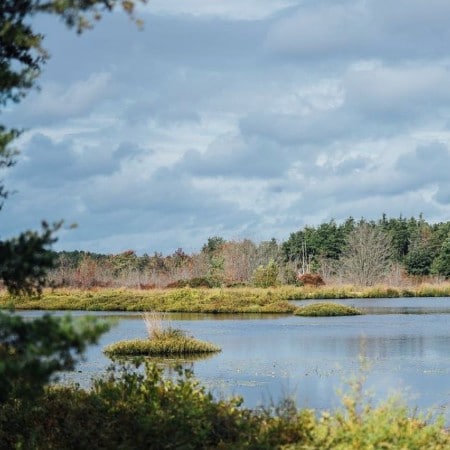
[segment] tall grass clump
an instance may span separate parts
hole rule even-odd
[[[161,313],[156,311],[148,311],[144,312],[142,316],[147,333],[149,339],[155,339],[153,340],[161,339],[169,337],[175,337],[182,336],[183,334],[182,330],[174,329],[170,324],[166,325],[164,323],[168,323],[167,318],[165,313]]]
[[[294,315],[301,316],[315,317],[324,316],[347,316],[358,315],[362,314],[361,311],[355,308],[340,304],[325,302],[327,303],[316,303],[304,306],[298,308],[294,311]]]

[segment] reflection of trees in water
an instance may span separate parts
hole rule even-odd
[[[448,357],[449,336],[430,336],[403,334],[400,334],[395,336],[369,336],[351,337],[341,341],[338,340],[334,343],[339,346],[339,341],[345,349],[345,353],[357,355],[361,353],[361,347],[365,350],[363,356],[370,358],[385,358],[394,356],[403,357],[426,357],[430,350],[431,348],[433,355],[440,355],[444,358]]]

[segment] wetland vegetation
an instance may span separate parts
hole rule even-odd
[[[5,291],[0,296],[0,308],[8,309],[12,306],[17,309],[54,310],[117,311],[149,311],[172,312],[213,313],[277,313],[288,314],[293,313],[296,307],[289,300],[348,299],[416,297],[450,297],[450,282],[437,285],[427,284],[407,288],[384,286],[363,287],[357,286],[325,286],[317,288],[307,287],[283,286],[275,288],[184,288],[143,290],[129,289],[99,289],[91,290],[67,289],[45,290],[40,297],[13,298]]]
[[[219,352],[220,348],[213,344],[199,340],[187,335],[185,331],[174,327],[163,320],[163,316],[156,311],[144,313],[143,317],[147,331],[148,336],[144,339],[139,339],[125,340],[109,344],[104,349],[104,353],[112,358],[124,356],[170,356],[174,357],[187,356]]]
[[[431,450],[447,450],[450,446],[450,436],[442,420],[423,417],[412,411],[400,402],[390,401],[374,406],[361,397],[361,384],[357,381],[352,392],[342,397],[342,406],[335,410],[318,414],[312,409],[299,409],[288,399],[276,406],[258,410],[241,407],[241,399],[216,400],[193,378],[191,372],[179,370],[176,379],[168,379],[154,366],[148,364],[144,373],[125,368],[120,372],[111,372],[109,377],[95,382],[93,389],[88,391],[78,388],[59,387],[48,389],[35,401],[19,400],[2,404],[0,408],[0,438],[5,448],[91,448],[94,441],[97,448],[114,449],[148,448],[229,449],[367,450],[375,448]]]

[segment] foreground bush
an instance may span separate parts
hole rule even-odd
[[[278,418],[272,418],[266,413],[258,413],[240,407],[241,399],[217,401],[196,382],[189,371],[180,372],[177,380],[164,380],[156,366],[147,366],[145,374],[125,369],[121,374],[112,373],[108,379],[96,381],[92,392],[74,388],[51,388],[36,406],[20,402],[11,402],[0,407],[0,441],[4,448],[51,449],[119,449],[218,449],[275,449],[279,444],[299,442],[303,437],[304,428],[297,412],[289,412]],[[312,413],[305,414],[305,424],[312,420]]]
[[[301,442],[284,446],[283,450],[373,450],[377,449],[402,450],[448,450],[450,446],[450,437],[442,419],[428,424],[423,420],[410,414],[408,408],[401,403],[391,400],[375,408],[366,405],[362,407],[362,411],[358,411],[358,404],[351,398],[344,398],[345,408],[334,415],[322,414],[320,418],[312,421],[310,431],[309,442]]]
[[[297,308],[294,312],[295,315],[300,316],[318,317],[319,316],[339,316],[360,315],[362,312],[355,308],[340,304],[332,303],[316,303]]]
[[[124,367],[121,372],[112,372],[107,379],[96,381],[91,391],[74,388],[50,388],[39,401],[34,404],[24,400],[9,401],[0,405],[0,441],[2,448],[53,449],[135,449],[139,448],[160,449],[239,449],[354,450],[384,449],[397,450],[449,450],[450,437],[442,421],[428,423],[409,413],[408,409],[399,404],[391,402],[375,407],[358,402],[354,396],[344,397],[344,408],[332,414],[324,413],[319,416],[312,410],[298,410],[288,399],[272,410],[255,411],[242,407],[240,398],[218,401],[192,378],[192,372],[178,370],[178,379],[164,379],[160,370],[153,366],[147,366],[145,373]]]

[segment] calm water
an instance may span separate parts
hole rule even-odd
[[[346,386],[346,381],[360,370],[360,355],[365,355],[370,364],[366,388],[373,393],[375,400],[384,398],[393,393],[402,393],[410,405],[425,409],[433,407],[450,421],[450,298],[432,298],[428,299],[392,299],[348,300],[338,302],[356,306],[365,310],[366,315],[350,317],[324,318],[303,318],[294,316],[173,314],[168,316],[172,326],[183,329],[200,339],[215,343],[222,348],[222,352],[206,359],[191,363],[196,377],[219,398],[242,394],[246,406],[254,407],[276,401],[285,396],[294,396],[299,406],[321,409],[330,409],[340,404],[336,391]],[[102,346],[118,340],[145,337],[145,328],[140,314],[92,313],[101,317],[117,317],[118,324],[102,338],[100,345],[89,349],[86,361],[79,364],[77,372],[65,375],[62,379],[87,385],[92,377],[104,373],[110,361],[102,354]],[[26,316],[38,315],[42,312],[24,312]]]

